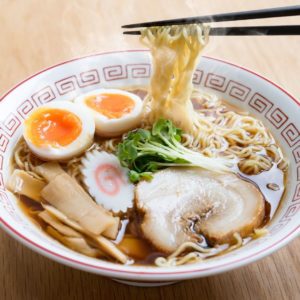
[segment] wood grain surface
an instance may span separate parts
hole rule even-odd
[[[67,59],[91,53],[118,49],[141,48],[136,37],[122,37],[120,26],[124,24],[141,21],[199,15],[209,13],[299,4],[299,1],[275,0],[262,1],[258,0],[205,0],[150,0],[71,0],[67,1],[53,0],[0,0],[0,90],[1,94],[19,81],[41,69]],[[300,239],[298,238],[274,254],[258,262],[230,272],[211,277],[183,282],[171,286],[155,288],[139,288],[122,285],[102,277],[69,268],[47,259],[31,251],[1,231],[0,236],[0,300],[40,299],[208,299],[300,299]],[[224,59],[243,65],[264,75],[284,87],[299,99],[300,95],[300,37],[270,37],[259,36],[255,37],[213,37],[204,54]],[[299,24],[300,18],[293,17],[288,19],[245,22],[242,24]]]

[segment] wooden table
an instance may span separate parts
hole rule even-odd
[[[117,49],[141,48],[135,37],[122,37],[120,28],[122,24],[153,19],[170,18],[228,11],[299,4],[299,0],[294,1],[280,0],[259,1],[233,0],[204,1],[200,0],[154,0],[150,1],[142,0],[79,0],[75,1],[45,0],[0,0],[0,71],[0,94],[27,76],[43,68],[69,58],[95,52]],[[26,248],[1,231],[0,236],[0,299],[31,299],[188,299],[300,299],[300,238],[295,240],[283,249],[257,263],[217,276],[184,282],[171,286],[156,288],[139,288],[122,285],[105,278],[69,268],[47,259]],[[225,38],[212,38],[206,54],[235,62],[261,73],[283,86],[300,99],[300,37],[227,37]],[[296,24],[297,18],[290,18],[286,21],[280,20],[276,22]],[[272,20],[266,20],[263,24],[271,24]]]

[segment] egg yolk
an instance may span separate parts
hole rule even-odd
[[[67,110],[62,109],[48,108],[40,108],[35,111],[25,123],[26,133],[29,138],[34,145],[39,146],[44,146],[49,145],[55,147],[62,146],[66,146],[73,142],[80,134],[82,130],[82,123],[79,117],[73,113]]]
[[[129,97],[125,95],[119,94],[114,94],[104,93],[96,96],[92,96],[87,98],[85,102],[87,106],[105,116],[110,119],[119,118],[126,114],[131,112],[135,106],[135,102]]]

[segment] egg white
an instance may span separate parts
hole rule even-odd
[[[117,89],[97,89],[85,94],[80,96],[75,99],[75,103],[79,103],[88,108],[92,114],[93,114],[96,128],[96,134],[100,136],[107,137],[113,137],[122,135],[123,133],[135,128],[140,124],[142,117],[142,112],[143,106],[142,101],[140,97],[132,93],[125,91]],[[97,111],[89,107],[84,101],[91,96],[96,96],[100,94],[120,94],[128,97],[134,101],[135,105],[131,112],[125,114],[119,118],[109,118]]]
[[[76,115],[80,119],[82,128],[81,127],[81,132],[77,138],[72,142],[65,146],[56,146],[48,145],[40,146],[33,144],[30,138],[27,134],[27,127],[25,123],[24,125],[23,136],[28,146],[33,153],[44,160],[50,161],[51,160],[65,161],[84,152],[88,148],[89,148],[93,141],[95,130],[95,125],[93,117],[89,111],[84,107],[80,105],[76,104],[66,101],[56,101],[51,103],[41,106],[35,110],[29,115],[27,119],[30,119],[35,112],[41,108],[45,108],[60,109],[68,111]]]

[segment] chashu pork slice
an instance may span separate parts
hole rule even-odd
[[[203,234],[212,245],[217,244],[231,243],[234,241],[233,234],[237,232],[243,237],[252,233],[254,229],[261,225],[265,214],[265,202],[263,196],[257,187],[233,174],[221,174],[196,168],[169,168],[162,171],[155,173],[151,182],[143,181],[138,184],[136,190],[136,205],[139,212],[142,217],[141,230],[145,237],[158,249],[167,253],[175,251],[182,243],[199,239],[199,234]]]

